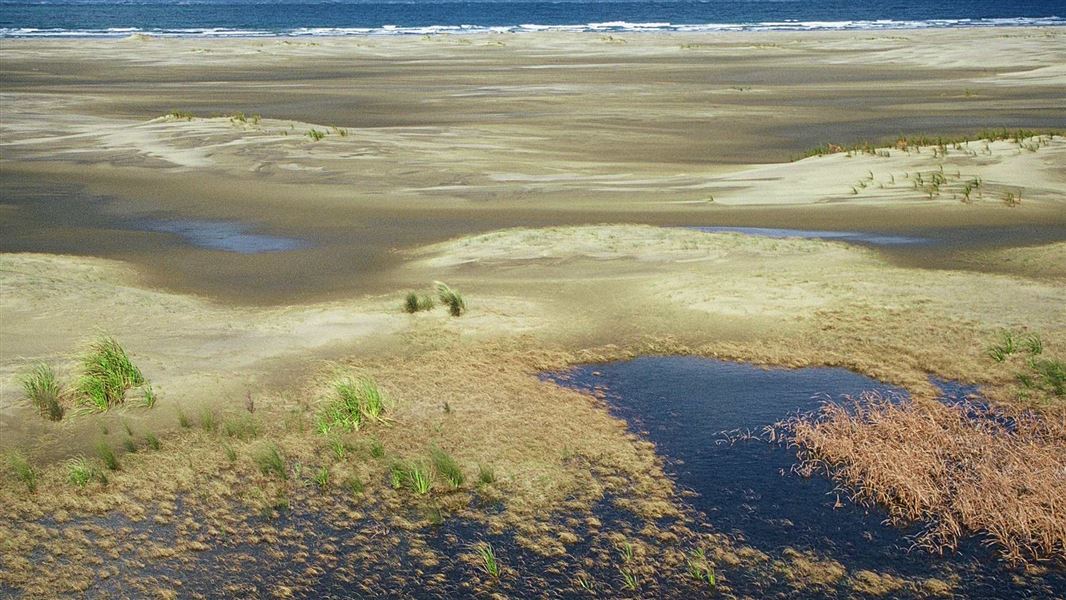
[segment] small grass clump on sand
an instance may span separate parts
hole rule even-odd
[[[64,414],[64,409],[60,402],[62,391],[59,381],[51,367],[42,363],[34,366],[22,379],[22,385],[27,397],[42,415],[53,421],[60,421]]]
[[[269,476],[274,475],[283,480],[288,478],[285,461],[281,454],[277,444],[269,443],[262,447],[253,456],[253,460],[263,475]]]
[[[443,282],[436,281],[434,285],[437,291],[438,297],[441,303],[447,306],[451,315],[457,317],[463,314],[466,310],[465,302],[461,294]]]
[[[463,485],[465,478],[459,465],[455,459],[443,450],[437,447],[433,447],[430,451],[430,457],[436,474],[447,482],[450,488],[457,489]]]
[[[102,412],[125,402],[127,390],[141,387],[149,390],[147,380],[114,338],[102,337],[92,343],[81,361],[83,373],[77,383],[78,402],[92,412]]]
[[[332,385],[332,394],[318,418],[317,429],[322,435],[338,431],[358,431],[365,422],[385,422],[386,396],[374,380],[366,377],[355,379],[343,377],[334,381]]]
[[[152,432],[147,432],[144,436],[147,447],[152,450],[159,450],[161,446],[159,438]]]
[[[405,298],[404,305],[404,311],[411,314],[419,312],[432,310],[435,306],[435,303],[431,296],[424,294],[420,295],[414,292],[409,292]]]
[[[326,137],[326,133],[313,128],[308,130],[306,134],[311,140],[316,142],[321,140]]]
[[[16,452],[10,455],[8,459],[8,463],[15,477],[26,486],[27,490],[31,493],[36,493],[38,476],[38,472],[21,453]]]
[[[870,393],[849,405],[826,404],[817,416],[796,418],[785,427],[800,452],[799,472],[808,476],[820,471],[830,473],[850,489],[856,502],[879,504],[888,510],[890,520],[898,524],[922,522],[925,528],[914,538],[917,546],[936,552],[956,547],[961,536],[974,533],[986,535],[1009,562],[1049,559],[1066,565],[1066,506],[1061,501],[1066,495],[1066,421],[1061,416],[1021,410],[998,409],[976,403],[948,406],[935,402],[895,401]]]

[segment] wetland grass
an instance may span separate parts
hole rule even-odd
[[[62,388],[52,368],[45,364],[41,363],[36,365],[22,378],[21,383],[26,396],[40,413],[49,420],[56,421],[61,420],[64,414],[64,409],[60,401],[62,394]]]
[[[1006,561],[1013,563],[1062,559],[1066,541],[1066,514],[1060,500],[1066,496],[1066,479],[1054,474],[1066,471],[1066,420],[1051,414],[971,403],[952,406],[927,402],[898,402],[873,393],[846,404],[827,403],[816,415],[793,419],[786,429],[799,450],[798,472],[804,475],[827,472],[849,490],[854,501],[861,504],[876,504],[886,508],[891,522],[900,526],[920,521],[925,526],[915,538],[915,545],[935,553],[954,549],[963,535],[984,535]]]

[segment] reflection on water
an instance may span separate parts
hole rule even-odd
[[[869,391],[900,395],[903,391],[840,368],[767,369],[751,365],[691,357],[644,357],[629,361],[585,366],[546,377],[565,386],[594,393],[604,399],[614,415],[626,420],[631,429],[652,441],[680,486],[696,493],[689,501],[714,528],[737,535],[750,545],[777,557],[787,548],[823,552],[850,570],[868,569],[912,577],[959,578],[959,590],[968,597],[1037,598],[1060,595],[1066,590],[1066,575],[1060,573],[1019,584],[998,564],[992,551],[970,538],[956,554],[938,558],[910,548],[907,532],[884,525],[884,513],[855,506],[826,478],[805,479],[790,472],[796,458],[794,450],[746,433],[759,434],[764,428],[795,413],[813,411],[825,400],[835,400]],[[945,396],[959,397],[973,393],[973,387],[946,385]]]

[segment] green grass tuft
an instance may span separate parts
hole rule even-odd
[[[237,460],[237,453],[235,449],[228,443],[223,441],[221,444],[224,453],[228,461],[232,463]]]
[[[179,407],[178,410],[178,418],[179,424],[181,428],[187,429],[191,427],[191,422],[187,414],[183,409]]]
[[[499,577],[501,569],[493,548],[488,542],[481,542],[475,546],[475,550],[481,561],[480,567],[489,575],[495,578]]]
[[[271,443],[261,448],[253,457],[256,464],[262,473],[267,476],[275,475],[283,480],[288,478],[285,461],[276,445]]]
[[[109,444],[102,440],[96,444],[95,449],[97,455],[108,470],[115,471],[119,470],[121,467],[120,463],[116,454]]]
[[[397,463],[392,466],[391,473],[392,483],[394,488],[405,487],[419,495],[426,495],[432,490],[433,484],[429,469],[424,465],[417,463]]]
[[[715,588],[717,584],[717,579],[715,569],[709,562],[703,549],[699,548],[690,553],[687,559],[688,572],[691,578],[701,582],[706,581],[710,587]]]
[[[16,478],[26,486],[27,490],[31,493],[35,493],[37,489],[38,473],[35,469],[21,453],[15,452],[9,456],[8,463]]]
[[[480,485],[489,485],[496,482],[496,476],[494,470],[491,466],[479,464],[478,481]]]
[[[447,306],[451,315],[457,317],[463,314],[466,310],[466,306],[463,298],[461,294],[443,282],[438,281],[433,283],[437,291],[438,297],[441,303]]]
[[[59,381],[51,367],[42,363],[36,365],[22,378],[21,382],[26,396],[43,416],[53,421],[60,421],[65,413],[60,401],[62,390]]]
[[[378,459],[385,457],[385,449],[383,443],[375,438],[376,439],[371,439],[370,444],[369,452],[372,457]]]
[[[433,447],[430,451],[430,457],[435,471],[437,475],[445,480],[451,489],[456,489],[461,487],[465,480],[465,478],[459,465],[454,458],[443,450],[437,447]]]
[[[322,466],[315,474],[313,478],[315,482],[319,487],[319,488],[325,490],[330,486],[331,475],[328,467]]]
[[[127,390],[147,385],[147,381],[141,372],[133,363],[125,351],[113,337],[101,337],[92,343],[81,361],[82,374],[77,383],[76,388],[79,403],[91,412],[102,412],[125,402]]]
[[[67,460],[67,478],[70,483],[79,487],[84,487],[94,479],[99,479],[101,482],[106,483],[106,478],[92,462],[83,456]]]
[[[361,495],[364,491],[364,485],[362,481],[356,477],[350,477],[344,481],[344,487],[353,495]]]
[[[161,445],[159,438],[155,434],[151,432],[147,432],[144,437],[145,438],[146,446],[150,449],[155,451],[160,449]]]
[[[251,414],[243,413],[239,415],[228,419],[223,424],[222,431],[225,436],[238,439],[244,441],[254,439],[260,435],[260,424]]]
[[[200,423],[201,427],[205,432],[214,433],[218,428],[218,424],[216,416],[212,409],[205,407],[201,409],[200,416]]]
[[[367,421],[384,422],[386,398],[379,386],[372,379],[364,377],[355,380],[346,377],[336,380],[333,384],[333,393],[318,418],[317,430],[324,435],[340,431],[356,431]]]
[[[432,297],[428,295],[419,295],[414,292],[409,292],[405,298],[403,310],[408,313],[414,313],[431,310],[435,307],[435,303]]]
[[[135,440],[129,437],[123,441],[123,446],[128,453],[137,453],[137,448]]]

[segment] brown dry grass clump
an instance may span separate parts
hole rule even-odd
[[[921,522],[926,525],[915,538],[916,546],[936,552],[955,548],[963,535],[981,534],[997,547],[1004,558],[1011,562],[1046,561],[1066,565],[1066,416],[990,408],[970,403],[948,406],[936,402],[894,401],[871,393],[847,405],[827,403],[818,414],[797,418],[786,425],[787,434],[800,450],[799,472],[808,476],[823,469],[845,485],[856,502],[886,507],[894,524]]]

